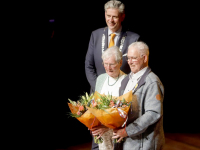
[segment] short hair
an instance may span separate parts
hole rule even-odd
[[[143,55],[147,55],[149,58],[149,48],[147,44],[145,42],[141,41],[138,41],[134,42],[128,46],[128,50],[130,48],[136,48],[140,55],[141,58],[142,56]]]
[[[115,0],[111,0],[107,2],[104,6],[105,11],[110,8],[114,8],[118,9],[121,14],[126,13],[124,12],[125,8],[125,5],[120,1]]]
[[[106,49],[102,54],[102,59],[104,60],[110,58],[112,56],[114,56],[117,63],[119,63],[122,59],[122,53],[117,46],[113,46],[111,47]]]

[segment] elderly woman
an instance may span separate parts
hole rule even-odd
[[[99,75],[96,82],[95,91],[99,92],[99,93],[107,95],[110,94],[117,97],[119,96],[119,88],[121,85],[121,81],[125,78],[126,74],[120,70],[120,68],[122,65],[122,54],[117,46],[112,46],[112,47],[107,49],[102,55],[103,64],[105,69],[106,73]]]
[[[106,73],[99,75],[97,78],[95,89],[95,91],[99,92],[100,94],[111,95],[117,97],[119,96],[119,89],[121,85],[121,81],[126,77],[126,74],[120,70],[120,68],[122,65],[122,54],[117,46],[113,46],[109,48],[102,54],[102,57],[103,63]],[[93,135],[99,135],[99,137],[103,138],[103,143],[100,143],[99,146],[99,150],[113,150],[113,145],[112,138],[113,130],[102,125],[91,129]]]

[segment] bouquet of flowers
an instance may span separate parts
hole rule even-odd
[[[101,122],[101,123],[107,127],[112,129],[116,129],[125,125],[128,119],[128,114],[130,107],[132,105],[132,101],[135,106],[136,102],[137,102],[136,95],[132,96],[132,91],[129,92],[121,96],[117,97],[115,97],[111,95],[102,95],[96,91],[95,90],[94,98],[88,106],[85,107]],[[117,139],[115,139],[114,142],[115,144],[117,141]]]
[[[91,104],[85,107],[104,125],[112,129],[116,129],[117,128],[122,127],[125,125],[128,118],[128,113],[131,103],[133,99],[132,95],[132,91],[129,92],[123,95],[118,97],[114,97],[111,95],[102,95],[96,91],[95,91],[94,95],[94,99],[91,103]]]
[[[89,110],[88,111],[86,107],[89,102],[94,98],[94,95],[93,94],[89,95],[88,94],[86,91],[85,96],[80,96],[80,99],[76,102],[77,101],[73,101],[69,99],[68,98],[69,102],[68,105],[71,111],[69,114],[71,117],[74,117],[82,123],[87,127],[90,129],[93,127],[101,125],[101,123]],[[97,140],[95,136],[95,142],[97,143],[101,143],[103,142],[101,138]]]

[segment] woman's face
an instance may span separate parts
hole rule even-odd
[[[118,64],[116,61],[114,56],[111,56],[110,58],[103,60],[103,63],[106,73],[110,76],[114,78],[118,77],[118,76],[120,72],[120,68],[122,64],[122,59]]]

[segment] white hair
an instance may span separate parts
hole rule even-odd
[[[146,43],[145,43],[141,41],[137,41],[133,43],[128,46],[128,49],[133,48],[135,48],[139,53],[141,58],[142,56],[143,55],[147,55],[149,58],[149,48]]]
[[[110,58],[112,56],[114,56],[116,61],[116,62],[120,62],[122,59],[122,54],[118,47],[117,46],[113,46],[109,48],[108,48],[103,52],[102,57],[103,60]]]
[[[121,14],[124,13],[125,7],[125,5],[120,1],[115,0],[111,0],[107,2],[104,6],[105,11],[110,8],[114,8],[118,9]]]

